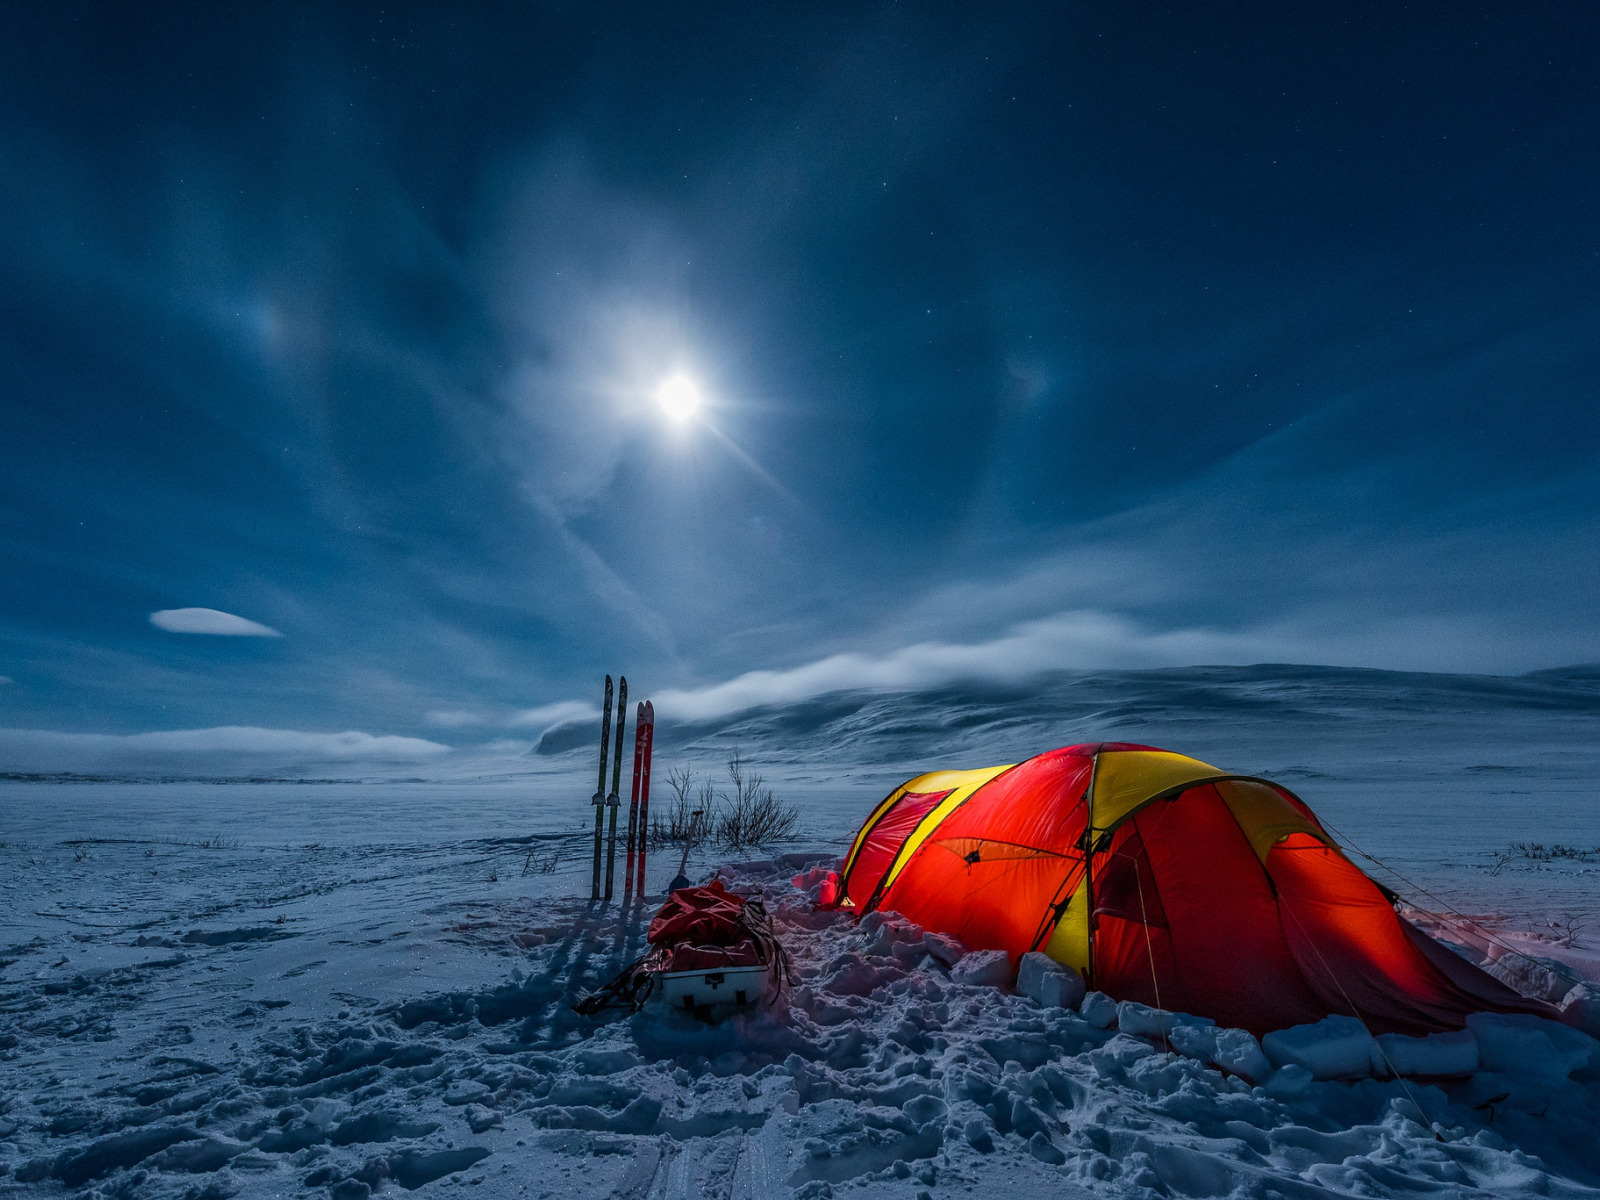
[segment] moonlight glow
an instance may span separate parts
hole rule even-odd
[[[679,422],[688,420],[700,407],[702,400],[700,391],[696,384],[685,376],[679,374],[668,378],[659,385],[655,393],[656,399],[668,416]]]

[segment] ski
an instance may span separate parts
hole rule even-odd
[[[641,703],[637,706],[633,773],[626,838],[626,869],[623,895],[625,899],[634,893],[636,855],[641,869],[640,876],[642,886],[642,868],[643,844],[648,831],[640,822],[641,782],[643,778],[646,797],[648,793],[648,765],[653,733],[653,705]]]
[[[600,875],[602,844],[602,827],[604,808],[607,757],[609,748],[613,685],[611,676],[607,674],[605,678],[604,697],[602,712],[602,734],[600,746],[599,779],[597,789],[591,801],[595,809],[595,830],[594,835],[592,900],[600,899]]]
[[[637,895],[642,897],[645,892],[645,875],[646,853],[649,835],[649,817],[648,812],[651,770],[653,754],[653,735],[654,717],[653,702],[647,701],[645,705],[645,718],[649,730],[644,747],[644,764],[641,779],[638,820],[638,860]]]
[[[627,682],[624,675],[619,680],[615,721],[615,747],[611,778],[611,787],[604,803],[610,811],[605,877],[604,900],[609,901],[612,897],[613,889],[616,842],[618,820],[620,773],[626,718]]]

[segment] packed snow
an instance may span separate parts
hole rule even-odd
[[[526,846],[484,843],[447,850],[229,847],[129,841],[41,853],[7,847],[7,876],[28,880],[36,934],[4,950],[2,1187],[126,1197],[328,1194],[358,1200],[376,1189],[475,1186],[509,1196],[945,1196],[1002,1184],[1017,1195],[1386,1195],[1487,1190],[1506,1195],[1600,1195],[1591,1135],[1600,1124],[1600,1043],[1553,1021],[1482,1016],[1464,1034],[1374,1040],[1355,1019],[1338,1017],[1264,1038],[1049,983],[1059,972],[1029,961],[1019,981],[1002,954],[974,952],[886,913],[858,922],[810,903],[831,852],[721,868],[730,887],[765,896],[802,981],[773,1003],[714,1024],[658,1006],[581,1018],[569,1005],[639,953],[653,903],[595,905],[581,898],[584,868],[521,876]]]
[[[652,855],[645,902],[588,901],[588,752],[552,736],[545,752],[507,763],[481,755],[449,775],[312,783],[0,782],[0,1194],[204,1199],[295,1194],[345,1200],[467,1187],[506,1197],[939,1197],[1005,1189],[1012,1196],[1600,1196],[1600,1042],[1600,960],[1588,939],[1598,867],[1576,856],[1505,855],[1511,841],[1596,846],[1596,744],[1574,736],[1595,713],[1582,700],[1503,703],[1442,716],[1438,696],[1382,704],[1318,677],[1272,684],[1209,723],[1179,702],[1141,712],[1134,700],[1043,727],[975,716],[949,727],[944,761],[969,765],[1116,732],[1285,780],[1378,860],[1426,888],[1408,914],[1521,990],[1564,1003],[1566,1023],[1481,1014],[1462,1033],[1374,1038],[1350,1016],[1256,1037],[1197,1017],[1113,1001],[1039,955],[1014,963],[884,913],[858,921],[814,908],[813,893],[864,811],[921,763],[930,733],[906,703],[900,739],[853,745],[846,731],[890,703],[875,696],[834,712],[744,717],[713,729],[663,728],[657,765],[688,762],[707,770],[735,743],[805,810],[805,837],[754,863],[706,848],[691,858],[688,874],[763,896],[799,976],[775,1002],[711,1023],[655,1005],[583,1018],[570,1005],[637,955],[677,853]]]

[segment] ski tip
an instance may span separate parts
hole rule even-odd
[[[652,724],[654,716],[653,702],[647,700],[644,705],[646,717]]]
[[[644,720],[646,711],[646,703],[640,702],[637,707],[636,716],[636,724]]]

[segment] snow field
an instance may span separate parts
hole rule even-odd
[[[636,907],[590,905],[578,873],[518,876],[523,848],[471,843],[438,846],[196,850],[104,847],[86,861],[23,847],[0,848],[18,935],[0,956],[0,1194],[204,1199],[297,1194],[348,1200],[473,1186],[477,1195],[671,1197],[920,1197],[1004,1191],[1015,1197],[1458,1195],[1600,1196],[1593,1131],[1600,1126],[1600,1065],[1592,1040],[1548,1021],[1477,1017],[1467,1035],[1379,1041],[1397,1067],[1408,1052],[1419,1073],[1463,1076],[1427,1081],[1374,1078],[1374,1051],[1337,1018],[1263,1040],[1196,1018],[1074,993],[1057,968],[1026,959],[1015,981],[1009,963],[884,913],[860,921],[812,909],[807,893],[827,865],[819,854],[722,868],[730,887],[762,891],[803,982],[778,1001],[713,1025],[655,1006],[583,1019],[568,1006],[638,953],[658,898]]]

